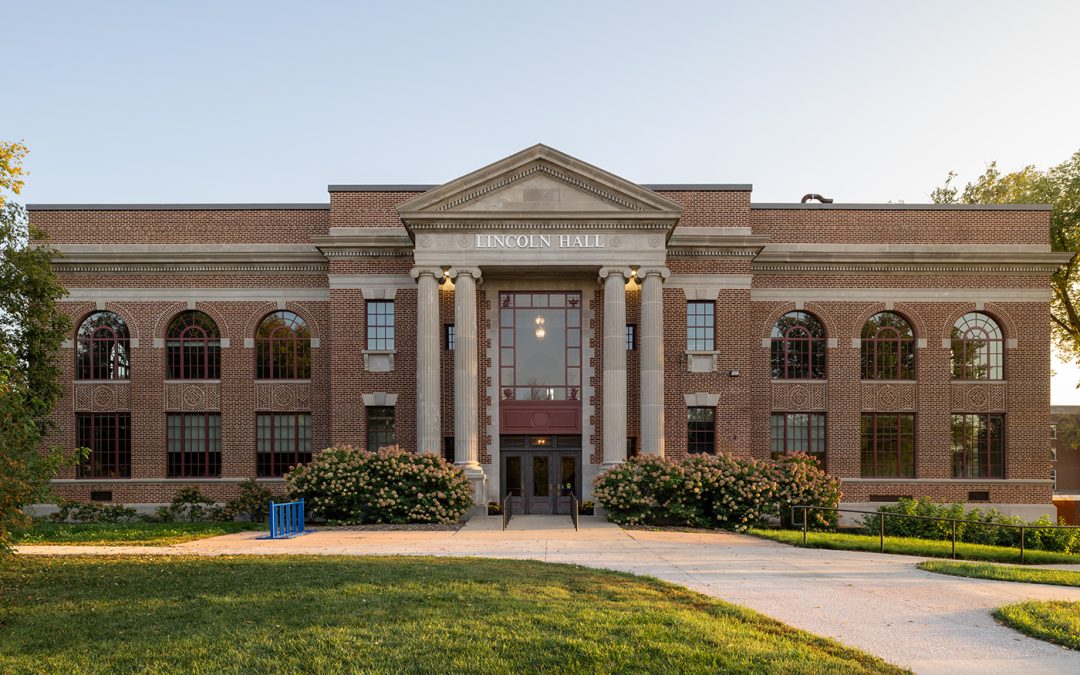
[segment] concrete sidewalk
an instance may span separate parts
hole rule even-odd
[[[794,626],[841,641],[922,673],[1080,673],[1080,654],[1023,635],[997,624],[988,613],[995,607],[1028,599],[1080,600],[1080,589],[971,579],[931,574],[914,568],[918,558],[900,556],[797,548],[735,534],[628,531],[596,518],[582,517],[580,531],[574,532],[568,517],[516,516],[505,533],[498,517],[475,518],[459,531],[343,531],[330,528],[289,540],[257,540],[258,533],[246,532],[166,547],[23,546],[18,551],[31,554],[95,554],[114,553],[211,555],[254,554],[442,555],[530,559],[618,570],[657,577],[727,601],[746,606]]]

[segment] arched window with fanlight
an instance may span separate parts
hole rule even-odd
[[[893,312],[881,312],[870,318],[863,326],[861,337],[861,378],[867,380],[915,380],[915,337],[909,322],[901,316]]]
[[[771,370],[773,379],[826,379],[826,334],[823,324],[815,315],[804,311],[793,311],[782,316],[773,327],[771,335]]]
[[[109,311],[96,311],[85,318],[78,328],[76,343],[76,380],[125,380],[130,378],[130,341],[127,326],[119,316]]]
[[[259,325],[255,335],[256,358],[256,379],[309,379],[311,375],[311,342],[310,331],[302,318],[293,312],[281,310],[267,315]]]
[[[997,322],[987,314],[980,312],[969,312],[960,317],[954,324],[951,334],[951,344],[952,378],[956,380],[1001,380],[1004,376],[1004,336]]]
[[[211,317],[201,311],[191,310],[177,315],[169,324],[166,334],[166,346],[167,378],[172,379],[184,380],[203,379],[220,379],[220,359],[221,339],[218,327]]]

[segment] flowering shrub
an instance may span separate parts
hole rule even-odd
[[[295,468],[287,474],[287,494],[290,499],[304,498],[307,511],[315,517],[334,522],[353,524],[376,523],[457,523],[472,504],[470,484],[461,470],[435,454],[417,454],[392,445],[374,452],[348,446],[325,449],[306,464]]]
[[[770,517],[779,516],[793,503],[835,507],[840,500],[839,482],[825,474],[811,457],[803,455],[786,457],[777,462],[734,457],[726,454],[713,455],[695,454],[678,461],[652,456],[635,457],[598,476],[594,482],[594,496],[613,522],[625,524],[670,522],[692,526],[740,531],[764,524]]]
[[[836,508],[841,496],[839,481],[827,475],[820,466],[816,458],[804,453],[792,453],[781,457],[773,463],[774,479],[777,485],[775,500],[781,521],[785,525],[801,525],[802,513],[796,514],[796,522],[792,523],[791,507],[797,505],[806,505]],[[837,512],[810,510],[807,513],[808,526],[833,527],[837,524],[838,516]]]

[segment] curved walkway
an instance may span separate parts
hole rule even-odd
[[[31,554],[113,554],[117,553],[211,555],[252,554],[439,555],[528,559],[585,565],[654,576],[750,608],[816,634],[828,636],[922,673],[1080,673],[1080,654],[1020,634],[997,624],[988,613],[995,607],[1028,599],[1080,600],[1080,589],[943,576],[917,570],[914,557],[797,548],[735,534],[627,531],[599,519],[581,518],[582,529],[575,533],[566,517],[524,517],[514,517],[509,530],[502,532],[500,518],[476,518],[460,531],[343,531],[328,528],[287,541],[255,540],[259,533],[245,532],[166,547],[23,546],[18,551]]]

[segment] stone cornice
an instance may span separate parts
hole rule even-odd
[[[148,273],[174,274],[185,273],[323,273],[329,268],[326,259],[314,246],[282,244],[168,245],[100,245],[58,244],[53,247],[59,255],[52,259],[53,269],[60,273],[77,273],[131,274]]]
[[[862,272],[937,274],[948,272],[1003,274],[1051,274],[1072,259],[1073,253],[1051,252],[1044,246],[911,246],[887,245],[883,246],[788,244],[789,245],[767,245],[753,261],[753,271],[761,273],[839,273]]]
[[[197,273],[220,274],[255,273],[276,273],[325,274],[329,268],[328,262],[305,264],[275,263],[260,264],[230,263],[204,264],[200,263],[184,264],[70,264],[65,261],[53,262],[53,268],[57,273],[68,274],[184,274]]]
[[[671,223],[646,221],[629,223],[612,220],[610,212],[573,214],[559,213],[554,221],[541,221],[542,215],[529,211],[527,220],[519,221],[507,221],[502,219],[515,215],[501,212],[494,212],[490,214],[480,214],[491,220],[479,219],[464,221],[457,217],[454,221],[410,223],[411,228],[416,231],[497,230],[574,230],[579,231],[583,229],[598,230],[668,230]],[[655,215],[649,217],[655,219]]]

